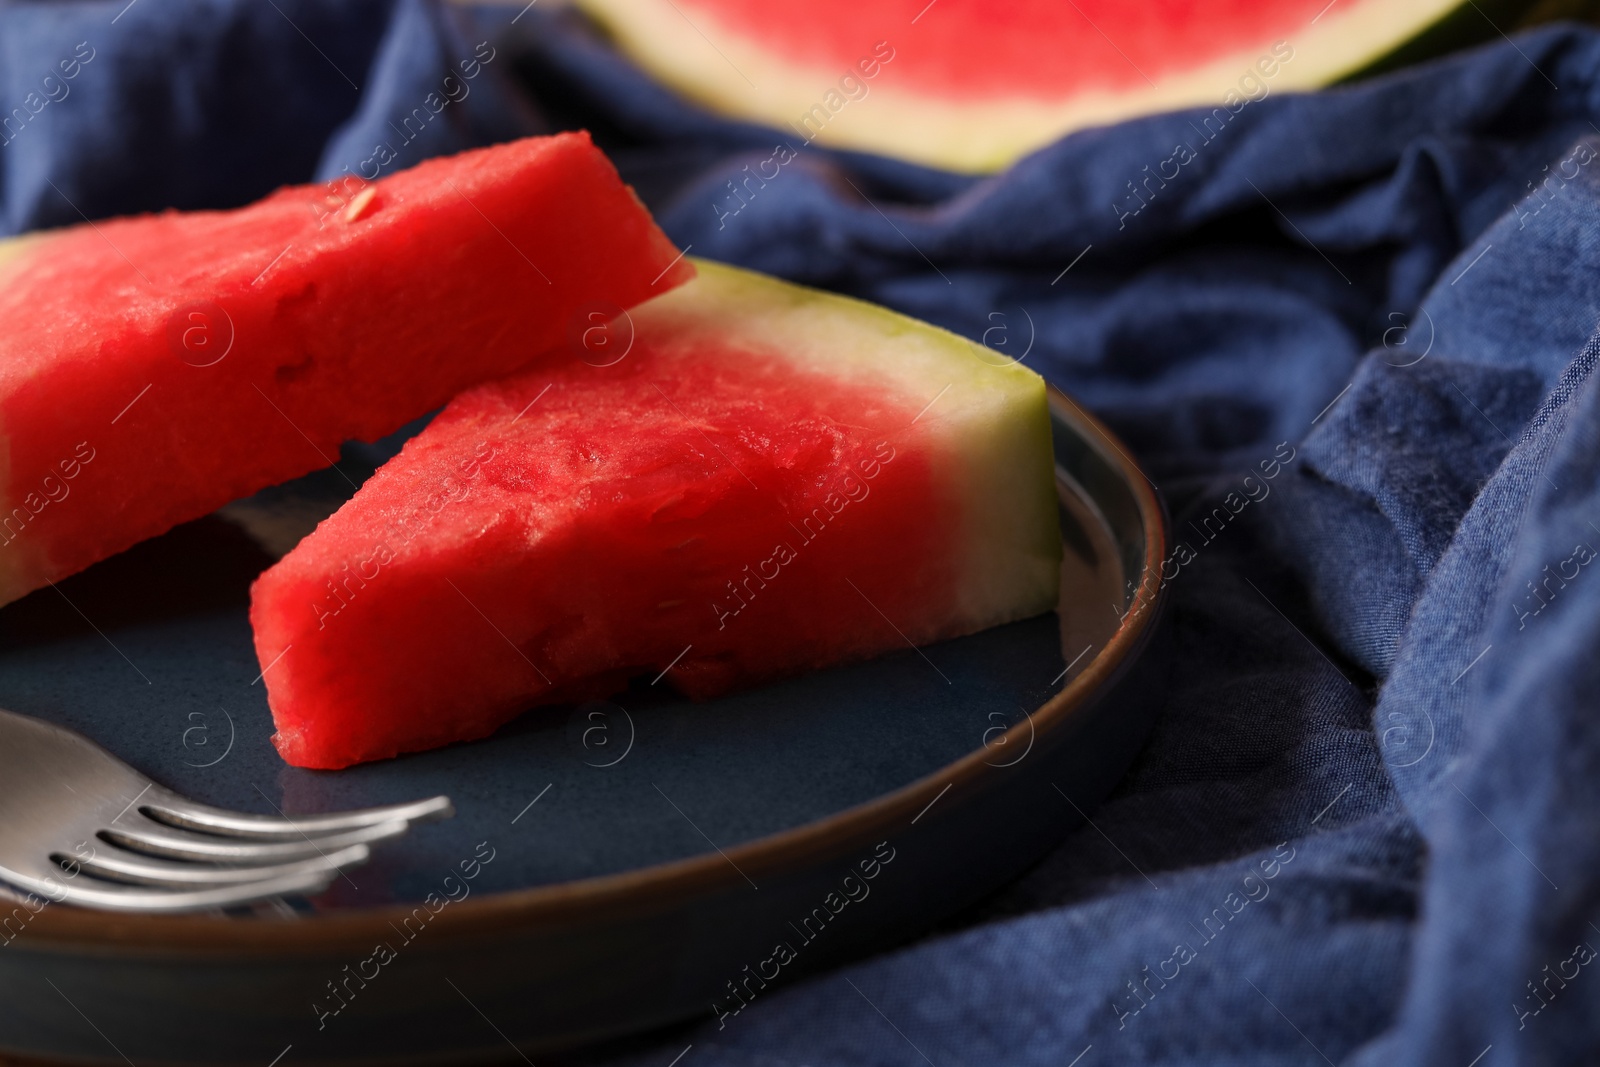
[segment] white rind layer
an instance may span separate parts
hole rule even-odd
[[[891,389],[926,409],[908,414],[906,427],[885,433],[892,445],[929,449],[940,494],[958,513],[928,515],[928,522],[959,522],[960,585],[957,610],[973,630],[1042,613],[1058,605],[1061,543],[1045,382],[1032,371],[952,333],[865,302],[801,287],[711,261],[697,260],[698,280],[634,309],[630,314],[642,336],[672,336],[675,346],[692,346],[699,335],[714,347],[748,347],[836,381]]]
[[[920,89],[896,84],[893,62],[883,67],[866,98],[842,108],[814,138],[823,145],[892,155],[933,166],[967,172],[993,172],[1075,130],[1169,110],[1220,104],[1245,72],[1270,53],[1277,40],[1261,40],[1197,67],[1114,91],[1086,92],[1052,102],[1017,97],[971,102],[933,99]],[[715,16],[686,4],[688,16],[671,0],[578,0],[640,65],[689,98],[725,115],[771,125],[794,135],[796,122],[835,86],[844,70],[796,64],[721,24]],[[1295,54],[1267,83],[1272,92],[1319,88],[1360,69],[1462,6],[1462,0],[1343,0],[1327,8],[1313,23],[1285,39]],[[904,27],[885,34],[891,47],[913,47]]]

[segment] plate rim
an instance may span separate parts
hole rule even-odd
[[[814,856],[885,834],[947,793],[985,788],[1008,770],[987,762],[988,747],[980,747],[898,788],[814,820],[723,849],[618,872],[470,897],[452,905],[448,935],[432,939],[440,947],[541,924],[578,923],[602,913],[611,918],[670,910],[684,900],[744,884],[744,871],[756,875],[804,866]],[[247,953],[253,958],[278,959],[363,947],[421,904],[387,904],[297,916],[294,921],[266,919],[246,921],[212,915],[141,915],[47,906],[29,922],[26,950],[46,954],[125,954],[129,950],[156,950],[198,957]],[[1128,611],[1099,654],[1076,676],[1029,715],[1034,736],[1065,728],[1083,715],[1151,639],[1165,611],[1168,583],[1158,580],[1171,536],[1166,508],[1152,481],[1108,427],[1064,392],[1046,382],[1050,413],[1074,428],[1122,480],[1134,498],[1145,541],[1136,599],[1155,581],[1145,611]],[[1024,742],[1021,721],[1002,734],[1004,742]]]

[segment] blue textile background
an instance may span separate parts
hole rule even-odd
[[[1594,382],[1600,302],[1600,34],[1549,29],[1368,84],[1308,97],[1274,93],[1202,133],[1204,111],[1081,133],[982,181],[805,145],[796,135],[712,118],[654,87],[569,14],[531,9],[444,10],[419,0],[110,0],[0,8],[0,104],[13,118],[0,149],[4,226],[13,231],[138,210],[241,204],[282,183],[330,177],[391,149],[386,171],[465,146],[561,127],[589,126],[677,240],[699,253],[867,297],[1015,353],[1109,419],[1163,487],[1192,556],[1174,581],[1178,656],[1168,703],[1151,744],[1115,795],[1038,869],[921,943],[767,996],[720,1030],[713,1022],[605,1053],[606,1062],[698,1065],[1441,1064],[1600,1063],[1600,863],[1600,566],[1600,387]],[[399,125],[484,40],[495,57],[411,140]],[[729,192],[782,141],[797,153],[770,181]],[[1143,184],[1182,143],[1192,151],[1175,178]],[[1244,477],[1292,454],[1266,497]]]

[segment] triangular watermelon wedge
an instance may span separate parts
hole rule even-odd
[[[376,183],[288,188],[239,211],[164,214],[97,222],[0,244],[0,555],[0,604],[240,497],[331,463],[346,439],[373,440],[442,405],[463,388],[512,371],[560,340],[591,306],[626,307],[682,283],[694,273],[584,133],[526,140],[422,163]]]
[[[640,307],[591,339],[592,358],[543,361],[536,370],[464,393],[313,533],[255,583],[251,616],[282,755],[293,765],[328,769],[486,735],[530,706],[601,697],[640,679],[704,698],[773,678],[948,638],[1053,609],[1061,548],[1045,387],[1039,376],[986,348],[883,309],[703,261],[696,281]]]

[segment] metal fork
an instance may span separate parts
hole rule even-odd
[[[122,911],[174,913],[224,908],[286,895],[320,892],[344,867],[366,861],[371,844],[403,834],[412,822],[448,817],[454,813],[448,797],[348,812],[290,818],[239,813],[196,803],[153,782],[80,734],[40,720],[0,709],[0,881],[56,903]]]

